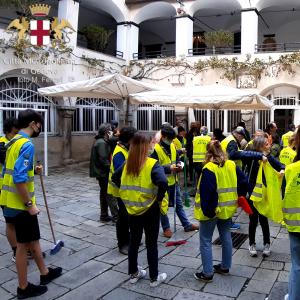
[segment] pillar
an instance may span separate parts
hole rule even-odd
[[[77,34],[78,28],[79,8],[79,1],[69,0],[59,0],[58,11],[58,16],[59,20],[64,19],[66,19],[71,24],[75,31],[70,34],[69,35],[70,40],[69,45],[74,49],[77,45]]]
[[[294,122],[295,126],[296,126],[300,125],[300,109],[295,109],[294,112]]]
[[[251,54],[255,53],[255,47],[258,41],[258,12],[257,10],[253,8],[249,8],[249,9],[242,10],[241,15],[241,53],[244,54]]]
[[[137,57],[139,42],[139,25],[133,22],[122,22],[117,24],[117,55],[123,53],[123,59],[128,60],[126,61],[139,58]],[[136,57],[133,56],[135,55]]]
[[[193,49],[193,19],[191,16],[187,15],[183,15],[181,16],[177,16],[176,19],[176,57],[180,57],[185,56],[192,55],[192,53],[189,54],[189,49]]]

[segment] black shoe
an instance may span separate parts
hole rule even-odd
[[[194,278],[200,281],[207,282],[212,282],[213,278],[213,274],[212,276],[207,276],[203,274],[203,272],[199,273],[194,273]]]
[[[221,268],[221,264],[218,264],[213,266],[214,268],[215,273],[221,274],[224,275],[229,275],[229,269],[225,269]]]
[[[28,282],[28,284],[26,288],[25,289],[17,288],[17,298],[20,299],[24,299],[32,297],[36,297],[41,295],[47,292],[48,290],[47,286],[35,285]]]
[[[128,245],[125,245],[119,248],[119,252],[124,255],[128,255]]]
[[[40,285],[45,285],[49,283],[56,278],[58,278],[62,273],[62,267],[52,268],[48,267],[49,271],[47,275],[40,275]]]
[[[110,216],[103,216],[105,217],[100,217],[100,221],[103,222],[108,222],[112,221],[112,217]]]

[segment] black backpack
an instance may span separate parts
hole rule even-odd
[[[18,140],[22,138],[23,138],[23,136],[19,136],[17,137],[12,139],[8,142],[6,143],[4,142],[0,142],[0,164],[4,165],[5,164],[6,156],[7,149],[12,145]]]

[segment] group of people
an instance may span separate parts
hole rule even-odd
[[[153,138],[139,132],[133,127],[124,127],[118,132],[114,133],[111,124],[102,124],[91,151],[91,176],[98,178],[100,189],[101,221],[111,220],[116,221],[118,245],[121,253],[128,255],[130,282],[134,283],[146,276],[146,272],[138,264],[138,251],[144,230],[150,277],[150,285],[155,287],[166,280],[167,274],[158,272],[158,259],[157,242],[160,224],[163,230],[163,235],[168,238],[172,236],[168,215],[168,207],[175,204],[177,214],[185,231],[199,230],[200,238],[200,250],[203,267],[202,271],[193,275],[196,279],[207,282],[212,281],[214,273],[229,274],[232,262],[232,242],[230,230],[238,228],[240,224],[235,224],[232,219],[239,205],[249,207],[249,254],[254,257],[258,255],[255,238],[256,229],[259,220],[263,233],[263,256],[271,255],[268,217],[257,203],[262,203],[268,196],[272,202],[272,197],[283,199],[282,220],[290,234],[291,245],[292,265],[288,300],[299,300],[300,290],[299,274],[300,262],[300,204],[299,200],[300,190],[300,131],[290,124],[290,130],[279,139],[276,132],[278,127],[272,121],[265,130],[257,130],[251,139],[242,121],[229,136],[225,137],[220,129],[215,129],[211,137],[206,127],[193,124],[188,134],[182,125],[174,128],[168,123],[162,125],[160,131]],[[189,171],[191,178],[190,184],[196,186],[194,213],[200,225],[191,223],[187,217],[183,207],[178,179],[184,168]],[[222,244],[222,263],[213,266],[212,249],[212,237],[216,225],[219,231]],[[111,139],[115,135],[118,139],[116,146],[112,145]],[[96,177],[97,168],[103,172],[103,177]],[[111,210],[112,218],[108,214],[108,206]],[[270,192],[276,180],[276,187]]]

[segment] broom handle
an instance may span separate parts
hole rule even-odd
[[[177,180],[177,176],[176,171],[174,175],[175,183],[174,198],[174,234],[176,231],[176,190],[177,186],[176,188]]]
[[[54,244],[56,244],[56,240],[53,227],[50,215],[50,213],[47,202],[45,189],[44,184],[43,178],[42,174],[39,174],[41,184],[43,195],[45,205],[47,213],[50,226],[54,242]]]

